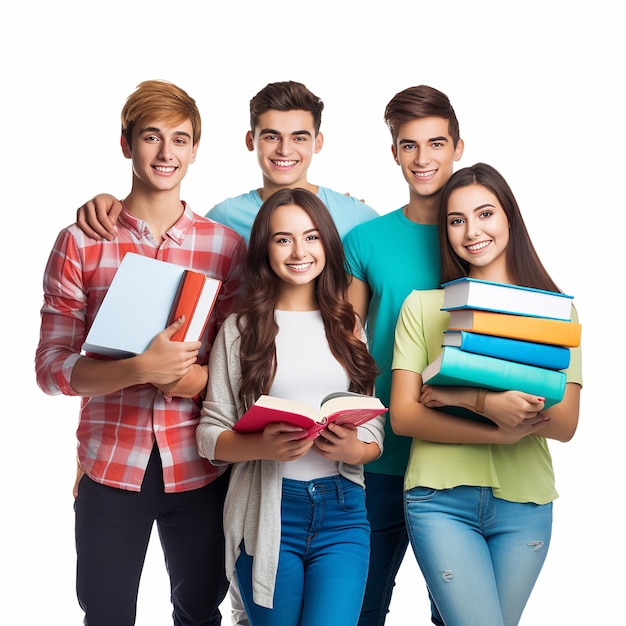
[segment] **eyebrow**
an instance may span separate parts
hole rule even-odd
[[[157,127],[144,127],[140,132],[141,134],[146,132],[159,133],[159,134],[163,131],[159,128]],[[187,137],[191,139],[191,135],[188,132],[184,131],[177,131],[176,130],[175,135],[179,136],[183,136]]]
[[[265,134],[280,135],[284,134],[279,131],[274,129],[267,128],[259,130],[259,134],[263,135]],[[288,134],[293,135],[303,135],[312,136],[308,130],[296,130]]]
[[[440,136],[436,137],[428,138],[427,143],[435,142],[439,141],[440,142],[447,142],[450,140],[446,137],[444,136]],[[408,143],[415,144],[420,143],[416,140],[408,139],[402,139],[398,141],[399,145],[407,144]]]
[[[483,204],[478,206],[471,210],[473,212],[479,211],[487,207],[496,209],[496,206],[490,203],[485,203]],[[460,211],[451,211],[447,213],[447,216],[458,215],[464,215],[464,213]]]
[[[286,231],[278,231],[274,233],[273,232],[272,237],[279,236],[289,236],[293,237],[294,233]],[[319,232],[319,229],[315,227],[302,232],[304,233],[301,234],[306,235],[315,232]]]

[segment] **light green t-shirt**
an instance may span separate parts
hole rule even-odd
[[[551,458],[546,438],[530,435],[515,444],[446,444],[413,439],[405,479],[405,489],[421,486],[442,489],[463,485],[491,487],[495,497],[515,502],[531,502],[543,504],[558,498]],[[429,291],[414,291],[406,298],[400,313],[396,329],[392,369],[401,369],[419,373],[441,353],[443,333],[448,324],[449,314],[440,310],[443,303],[443,288]],[[571,349],[570,367],[565,371],[568,382],[582,384],[581,351],[580,347]],[[572,319],[578,321],[576,312],[573,308]]]

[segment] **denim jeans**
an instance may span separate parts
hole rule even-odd
[[[517,503],[493,497],[491,488],[461,486],[441,491],[420,486],[405,492],[405,509],[410,542],[435,603],[445,623],[457,626],[513,626],[517,625],[546,557],[551,537],[552,517],[552,504]]]
[[[389,609],[396,578],[409,544],[404,508],[404,477],[370,472],[365,472],[367,513],[371,529],[369,574],[364,599],[358,626],[384,626]],[[436,607],[431,603],[432,615],[431,620],[435,625],[443,626],[443,622],[439,616]]]
[[[283,479],[282,504],[282,530],[278,568],[272,610],[253,603],[251,581],[252,558],[246,554],[244,545],[236,564],[237,579],[242,599],[251,624],[255,626],[318,626],[322,625],[354,626],[358,620],[368,571],[370,530],[366,515],[364,488],[340,476],[334,476],[307,481]]]

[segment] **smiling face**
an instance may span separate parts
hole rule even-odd
[[[469,272],[470,277],[501,282],[509,282],[506,266],[506,252],[509,242],[509,222],[503,208],[495,195],[487,188],[477,183],[454,189],[448,200],[446,213],[447,225],[447,237],[455,254],[470,265]]]
[[[253,131],[247,131],[246,144],[250,151],[256,150],[258,162],[263,174],[266,195],[279,188],[286,187],[299,187],[308,188],[307,174],[312,158],[322,147],[323,137],[321,133],[315,134],[313,113],[301,110],[280,111],[271,109],[259,115],[257,128]]]
[[[461,158],[463,151],[463,143],[460,139],[455,147],[449,133],[448,120],[438,117],[428,117],[413,120],[401,125],[398,129],[396,143],[391,147],[394,158],[401,168],[405,179],[409,185],[411,197],[431,197],[439,192],[452,174],[454,162]]]
[[[179,185],[187,172],[189,164],[195,160],[198,144],[193,144],[193,129],[191,121],[187,120],[179,124],[171,125],[163,121],[150,123],[142,127],[135,127],[132,132],[132,150],[122,136],[122,149],[125,156],[132,160],[133,174],[133,189],[140,187],[149,190],[157,190],[164,191],[174,189]]]
[[[324,269],[326,260],[325,250],[318,230],[308,213],[302,208],[293,204],[278,206],[273,212],[270,220],[271,236],[268,245],[268,255],[271,268],[281,281],[281,293],[299,293],[306,294],[302,302],[305,306],[309,308],[311,296],[314,292],[314,282]]]

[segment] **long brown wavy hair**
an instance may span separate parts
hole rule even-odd
[[[343,246],[335,224],[325,205],[315,194],[300,188],[279,190],[270,196],[262,205],[254,221],[244,265],[244,296],[239,310],[238,325],[241,336],[240,353],[242,376],[240,396],[245,406],[252,404],[259,395],[268,393],[274,379],[277,365],[275,339],[279,329],[274,314],[281,282],[269,265],[268,246],[272,236],[270,220],[275,208],[286,205],[296,205],[307,212],[319,232],[326,256],[325,267],[316,279],[315,290],[330,350],[347,373],[350,381],[349,390],[371,395],[378,370],[364,342],[355,335],[357,320],[353,307],[346,299],[348,284]]]
[[[510,187],[502,175],[492,166],[482,163],[477,163],[472,166],[460,169],[451,176],[442,190],[440,209],[438,215],[438,230],[441,259],[441,283],[469,275],[469,264],[456,255],[449,242],[447,234],[447,207],[451,193],[456,189],[476,184],[483,186],[494,194],[503,208],[508,221],[510,230],[509,241],[506,251],[506,265],[509,275],[516,285],[552,291],[560,291],[541,262],[531,240],[517,202]]]

